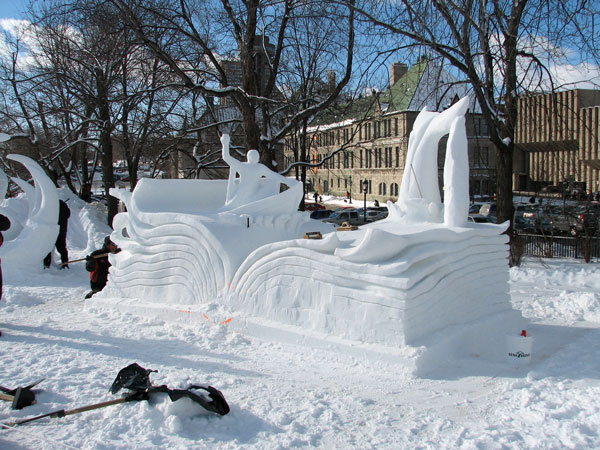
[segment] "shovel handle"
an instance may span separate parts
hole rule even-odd
[[[65,410],[63,409],[37,416],[8,423],[4,423],[0,425],[13,426],[23,424],[47,417],[57,418],[80,413],[126,402],[141,399],[143,398],[134,394],[129,396],[81,407],[70,410]]]
[[[81,407],[70,410],[63,410],[63,414],[61,414],[61,417],[64,416],[76,414],[88,411],[105,407],[122,403],[133,400],[128,397],[123,397],[116,399],[107,401],[91,405]]]
[[[72,260],[62,263],[61,262],[61,266],[67,265],[72,263],[84,261],[88,258],[86,257],[82,258]],[[95,259],[96,259],[104,257],[110,254],[111,254],[111,252],[108,252],[106,253],[101,254],[97,255],[91,257]]]
[[[8,401],[12,402],[14,400],[14,396],[8,394],[2,393],[0,393],[0,400]]]

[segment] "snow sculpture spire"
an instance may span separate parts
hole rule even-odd
[[[455,213],[450,211],[453,207],[464,204],[465,209],[468,205],[468,182],[466,194],[463,189],[458,187],[464,180],[468,180],[468,163],[466,141],[466,133],[464,129],[464,115],[469,107],[468,98],[464,98],[450,108],[440,113],[423,110],[418,116],[415,122],[410,136],[404,176],[402,181],[398,203],[401,210],[408,215],[413,215],[415,219],[441,222],[441,201],[438,183],[438,142],[444,135],[451,133],[448,140],[445,169],[450,172],[445,178],[445,187],[446,193],[451,192],[450,198],[446,197],[446,201],[450,200],[449,206],[445,206],[445,214],[451,212],[450,216],[445,219],[453,223],[457,222]],[[466,212],[462,221],[466,221]]]
[[[5,267],[18,268],[41,268],[43,258],[53,249],[59,230],[57,222],[59,205],[57,192],[53,183],[40,166],[33,160],[23,155],[12,154],[7,157],[24,165],[31,174],[34,181],[35,187],[19,179],[14,180],[22,187],[30,202],[28,219],[24,224],[21,232],[13,239],[5,243],[0,249],[0,253],[3,263],[7,262]]]

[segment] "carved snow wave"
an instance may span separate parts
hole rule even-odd
[[[466,322],[511,310],[507,290],[508,274],[506,270],[507,236],[500,234],[505,227],[492,225],[461,229],[438,228],[415,234],[409,237],[377,230],[379,235],[377,254],[387,251],[387,259],[356,260],[355,250],[362,247],[362,243],[346,249],[338,237],[339,233],[332,234],[322,241],[297,240],[267,245],[250,254],[232,279],[230,293],[232,309],[248,315],[309,330],[323,332],[346,339],[389,346],[411,344],[445,326]],[[375,240],[367,231],[361,241],[373,245]]]
[[[148,302],[193,305],[209,303],[225,291],[233,275],[248,254],[259,245],[302,235],[311,222],[307,214],[298,213],[269,216],[257,214],[250,215],[240,210],[214,212],[224,193],[224,184],[218,181],[156,180],[142,179],[133,194],[125,190],[112,190],[112,194],[121,199],[128,210],[114,217],[112,239],[123,251],[110,257],[112,265],[108,285],[102,296],[111,296],[142,299]],[[212,212],[203,211],[197,206],[208,204],[202,196],[211,196]],[[162,212],[155,212],[158,203]],[[186,195],[176,195],[184,191]]]

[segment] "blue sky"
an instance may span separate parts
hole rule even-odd
[[[21,18],[22,12],[26,9],[28,4],[28,0],[0,0],[0,18]]]

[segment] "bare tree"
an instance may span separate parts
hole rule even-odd
[[[588,62],[598,62],[598,4],[584,0],[571,2],[556,0],[537,2],[525,0],[471,0],[451,1],[433,0],[422,2],[400,0],[396,2],[365,2],[359,14],[374,26],[408,45],[419,46],[442,59],[467,79],[489,127],[491,138],[496,147],[498,221],[513,220],[512,189],[513,154],[515,147],[515,129],[517,122],[517,99],[520,94],[536,90],[557,88],[557,83],[552,73],[552,66],[562,61],[572,62],[575,55]]]
[[[117,201],[108,192],[115,184],[113,162],[116,144],[122,150],[128,166],[131,189],[135,186],[139,164],[145,153],[153,149],[157,140],[171,138],[180,125],[176,115],[172,113],[187,92],[169,87],[173,84],[170,72],[158,58],[152,56],[120,19],[118,11],[109,3],[97,0],[71,2],[64,0],[34,11],[34,29],[37,43],[36,64],[29,71],[39,81],[28,86],[42,129],[53,138],[46,154],[38,156],[41,160],[62,170],[70,186],[72,173],[80,177],[80,196],[85,197],[89,194],[96,168],[101,164],[104,189],[108,205],[108,219],[109,225],[117,211]],[[90,149],[93,156],[91,166],[88,157]],[[161,158],[168,156],[168,151]]]
[[[338,4],[327,2],[284,0],[279,1],[239,0],[202,1],[196,0],[108,0],[115,5],[142,42],[174,72],[182,86],[208,97],[219,98],[234,105],[239,110],[246,148],[257,148],[261,154],[261,162],[273,168],[274,151],[278,143],[295,127],[332,103],[350,80],[354,53],[354,0],[343,1]],[[287,105],[281,82],[282,65],[289,44],[292,24],[314,12],[313,6],[318,3],[328,5],[325,24],[343,36],[344,44],[338,48],[335,70],[342,75],[328,95],[287,117],[287,122],[280,121]],[[230,70],[232,59],[239,70],[239,78]],[[162,30],[159,39],[156,35],[156,29]],[[267,38],[274,40],[271,45]]]

